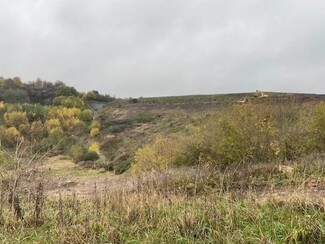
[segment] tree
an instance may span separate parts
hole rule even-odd
[[[84,102],[82,98],[73,96],[57,96],[59,97],[55,97],[52,102],[54,106],[63,106],[69,108],[74,108],[72,107],[80,108],[85,106]]]
[[[24,111],[25,111],[29,121],[31,122],[34,121],[41,120],[39,121],[43,121],[45,120],[46,112],[46,107],[39,104],[32,104],[26,103],[22,105],[23,112]]]
[[[30,100],[27,91],[24,90],[19,88],[8,88],[10,89],[5,89],[2,94],[2,98],[5,102],[10,103],[20,103],[29,102]]]
[[[3,145],[7,145],[6,146],[11,148],[16,146],[18,142],[22,140],[21,134],[20,133],[17,129],[16,127],[10,127],[8,128],[3,130],[3,128],[0,133],[2,141],[1,139],[1,141]]]
[[[56,89],[56,96],[77,96],[80,94],[77,91],[74,87],[70,87],[63,84],[61,85],[59,85]]]
[[[38,78],[36,81],[29,82],[26,86],[27,86],[28,96],[29,94],[30,100],[31,102],[35,103],[46,104],[50,104],[55,96],[56,92],[56,89],[58,85],[54,85],[54,84],[50,82],[44,81]]]
[[[26,113],[27,112],[14,111],[12,112],[8,112],[4,114],[4,119],[7,126],[15,126],[17,128],[21,125],[28,124],[28,119]]]
[[[45,133],[44,128],[44,126],[41,121],[35,121],[33,122],[32,122],[30,130],[30,137],[31,141],[36,140],[34,141],[39,141],[43,138]]]
[[[4,80],[6,80],[2,77],[0,77],[0,87],[3,87],[4,83]]]

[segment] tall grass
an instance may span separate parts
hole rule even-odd
[[[217,172],[196,171],[191,177],[186,177],[166,174],[157,174],[150,177],[139,177],[131,191],[108,192],[109,186],[99,190],[95,183],[92,196],[82,198],[75,195],[66,196],[62,194],[55,198],[44,199],[41,184],[34,187],[33,197],[22,199],[21,206],[24,211],[24,219],[17,219],[7,203],[5,193],[2,198],[2,219],[0,229],[0,239],[2,243],[325,243],[325,207],[320,198],[312,200],[298,193],[278,199],[274,197],[261,198],[255,189],[253,183],[244,191],[231,184],[231,174],[217,175]]]

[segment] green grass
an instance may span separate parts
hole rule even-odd
[[[158,191],[148,192],[144,191],[126,194],[104,195],[94,195],[91,199],[81,200],[73,197],[60,201],[46,201],[40,224],[35,225],[31,219],[32,215],[26,217],[25,222],[17,222],[13,221],[0,227],[1,231],[0,240],[4,243],[142,243],[323,243],[325,239],[325,212],[315,203],[309,203],[305,200],[292,198],[285,202],[270,199],[265,202],[261,202],[253,195],[238,199],[230,194],[223,194],[212,192],[204,196],[200,195],[191,197],[180,193],[166,195]]]
[[[100,191],[95,187],[91,196],[81,198],[75,195],[63,197],[44,199],[39,217],[35,218],[36,200],[37,196],[43,197],[42,193],[31,188],[31,197],[21,197],[21,204],[24,214],[24,220],[17,220],[5,198],[1,198],[0,242],[5,243],[325,243],[325,203],[321,195],[312,197],[308,191],[303,191],[304,187],[301,182],[307,179],[317,178],[324,179],[324,171],[320,169],[324,162],[320,154],[319,158],[315,157],[302,159],[294,174],[295,180],[290,179],[280,172],[276,171],[272,174],[267,170],[272,165],[265,165],[263,170],[259,168],[247,170],[236,169],[243,174],[239,175],[236,170],[220,172],[200,169],[180,171],[142,176],[135,182],[135,188],[130,191],[109,192],[109,184]],[[74,172],[75,176],[98,177],[95,172],[83,169],[78,172]],[[282,196],[273,193],[275,184],[281,187]],[[71,174],[74,169],[62,169],[61,174]],[[263,186],[263,191],[258,189],[259,184]],[[252,179],[260,175],[259,181]]]

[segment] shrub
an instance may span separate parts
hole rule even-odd
[[[59,85],[56,89],[56,95],[57,97],[62,96],[77,96],[79,95],[75,88],[74,87],[70,87],[63,84]]]
[[[52,118],[54,119],[50,119],[45,122],[45,127],[49,133],[52,129],[57,128],[61,128],[61,124],[59,119],[58,119]]]
[[[30,137],[33,141],[34,139],[37,140],[41,140],[44,136],[45,133],[44,126],[41,121],[36,121],[31,124],[30,133]]]
[[[134,174],[138,174],[142,172],[155,170],[156,171],[162,171],[167,169],[171,167],[175,162],[178,156],[182,150],[182,145],[179,143],[180,141],[173,138],[169,138],[165,136],[161,135],[157,135],[152,143],[141,148],[136,151],[131,171]]]
[[[135,122],[138,123],[148,123],[152,121],[156,118],[156,115],[152,114],[153,113],[141,112],[143,113],[138,113],[134,118]]]
[[[31,122],[37,120],[44,121],[46,114],[46,107],[39,104],[30,104],[26,103],[22,105],[23,112],[24,111],[25,111],[29,121]]]
[[[150,144],[144,146],[135,153],[134,162],[132,165],[132,172],[136,174],[142,171],[157,170],[162,170],[172,167],[186,165],[207,164],[211,166],[225,168],[234,165],[249,163],[263,163],[282,160],[292,159],[307,153],[309,132],[306,123],[302,117],[302,112],[288,116],[286,108],[280,112],[277,106],[269,105],[257,105],[246,104],[248,105],[233,106],[217,114],[207,117],[187,128],[185,132],[178,133],[177,136],[159,136]],[[318,117],[321,122],[315,124],[321,128],[322,123],[321,116]],[[324,122],[325,120],[325,108],[324,110]]]
[[[71,158],[72,158],[74,162],[78,162],[84,160],[85,160],[86,154],[87,156],[87,151],[86,147],[80,144],[76,144],[78,145],[73,145],[70,149],[70,150],[69,154]]]
[[[0,167],[5,167],[9,165],[10,159],[7,153],[6,153],[2,150],[0,148]]]
[[[93,120],[90,126],[90,129],[96,128],[100,129],[100,125],[99,121],[95,120]]]
[[[99,159],[99,154],[97,152],[93,151],[90,151],[85,154],[84,159],[86,161],[97,161],[95,160]]]
[[[98,153],[99,151],[99,144],[97,143],[93,143],[89,146],[88,151],[90,152],[94,152]]]
[[[2,128],[0,133],[1,137],[1,140],[3,144],[9,147],[14,147],[22,138],[20,133],[17,129],[16,127],[11,127],[4,129]]]
[[[92,128],[90,132],[90,135],[92,138],[97,136],[101,133],[100,132],[98,128]]]
[[[88,109],[86,109],[82,111],[80,116],[81,120],[86,121],[84,122],[88,122],[92,121],[93,117],[93,113],[92,110]]]
[[[313,134],[314,144],[315,147],[320,150],[324,150],[325,148],[325,104],[323,103],[319,103],[321,104],[317,105],[313,116],[312,130]]]
[[[59,151],[63,150],[66,148],[67,144],[68,143],[67,138],[63,131],[60,127],[54,127],[56,128],[52,128],[48,133],[48,137],[42,140],[44,141],[42,143],[45,147],[45,149],[55,149]]]
[[[130,160],[126,160],[126,161],[121,162],[114,165],[114,173],[117,174],[121,174],[125,172],[129,169],[131,165],[131,161]]]
[[[245,106],[235,106],[231,108],[231,112],[220,114],[218,118],[212,117],[203,125],[204,141],[202,141],[203,148],[201,150],[205,151],[204,157],[205,156],[221,166],[226,166],[234,163],[255,162],[265,162],[276,158],[279,153],[278,131],[274,119],[272,112],[263,106],[254,106],[249,105]]]
[[[7,89],[9,90],[4,90],[2,96],[3,100],[7,103],[23,103],[31,101],[29,99],[28,93],[24,90],[20,89]]]
[[[27,112],[13,111],[12,112],[8,112],[4,114],[4,119],[7,126],[13,126],[18,127],[23,124],[28,124],[28,119],[26,113]]]
[[[53,105],[58,106],[63,106],[68,108],[72,108],[74,107],[76,108],[80,108],[84,106],[84,102],[82,98],[77,97],[73,96],[58,96],[53,99]]]

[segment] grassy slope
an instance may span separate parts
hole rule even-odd
[[[17,221],[10,211],[10,206],[2,198],[1,203],[1,228],[0,240],[5,243],[188,243],[325,243],[325,178],[324,167],[325,161],[323,155],[315,155],[297,160],[294,175],[279,171],[275,164],[253,165],[223,172],[194,170],[194,174],[186,168],[184,174],[166,172],[161,175],[148,176],[130,180],[124,175],[114,178],[108,173],[100,174],[94,170],[75,168],[68,164],[51,169],[47,177],[64,177],[75,183],[71,185],[63,185],[56,193],[58,198],[45,200],[40,216],[36,217],[37,196],[43,197],[44,192],[39,192],[35,186],[31,188],[32,197],[24,198],[21,203],[25,212],[25,219]],[[225,96],[202,96],[155,98],[155,102],[148,98],[141,98],[135,105],[124,101],[116,101],[99,114],[102,126],[102,133],[96,140],[102,143],[102,150],[112,162],[120,165],[130,160],[135,149],[148,142],[155,134],[162,133],[170,134],[184,129],[187,124],[195,123],[208,114],[215,113],[225,106],[248,96],[251,102],[262,103],[292,99],[307,102],[323,100],[323,96],[305,95],[290,95],[276,94],[265,100],[251,98],[255,94],[236,94]],[[72,195],[88,186],[87,198]],[[64,198],[64,192],[70,192],[71,196]]]
[[[101,124],[101,134],[97,140],[101,143],[102,152],[106,157],[110,163],[110,169],[114,170],[118,173],[122,172],[127,169],[134,156],[134,152],[143,145],[148,143],[158,134],[162,134],[169,135],[183,130],[189,125],[197,123],[204,118],[221,110],[227,110],[231,106],[244,98],[248,98],[248,103],[256,104],[285,104],[291,102],[295,104],[307,103],[309,104],[321,101],[325,101],[325,95],[305,94],[267,93],[269,97],[261,99],[256,97],[257,93],[239,93],[237,94],[205,95],[170,97],[143,98],[139,98],[136,103],[126,100],[116,100],[100,111],[98,115],[98,119]]]

